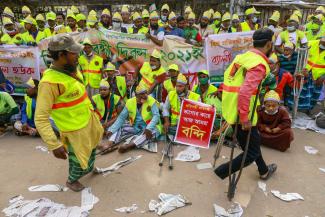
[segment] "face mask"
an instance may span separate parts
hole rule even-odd
[[[10,35],[15,33],[17,31],[14,29],[10,31],[6,29],[5,28],[5,33],[9,34]]]
[[[152,70],[156,70],[158,67],[155,65],[150,65],[150,66]]]
[[[288,58],[292,55],[289,55],[282,54],[280,55],[286,58]]]
[[[113,22],[112,25],[113,29],[117,29],[121,28],[121,23],[119,22]]]
[[[161,20],[164,22],[168,21],[167,20],[167,16],[161,16]]]
[[[288,26],[287,29],[289,32],[292,32],[296,30],[296,27],[294,26]]]
[[[258,19],[255,17],[253,17],[252,21],[253,23],[257,23]]]
[[[278,113],[278,109],[277,108],[274,112],[270,112],[266,110],[264,110],[266,114],[271,115],[276,115],[274,114]]]
[[[325,46],[321,44],[320,43],[320,47],[319,45],[320,49],[325,50]]]
[[[311,28],[310,26],[311,30],[318,30],[320,27],[320,25],[315,23],[312,23]]]
[[[199,83],[202,85],[204,85],[208,84],[209,80],[209,77],[204,77],[206,78],[199,78]]]

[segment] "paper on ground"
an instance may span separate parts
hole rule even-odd
[[[96,196],[92,194],[91,188],[86,188],[82,190],[81,199],[81,209],[84,211],[89,211],[89,210],[93,209],[94,204],[95,204],[100,201],[99,200]]]
[[[235,203],[226,211],[223,207],[219,206],[216,204],[212,205],[214,206],[215,213],[215,217],[241,217],[243,213],[243,210],[240,204],[239,203]]]
[[[196,166],[198,170],[209,169],[213,168],[212,167],[212,164],[210,163],[199,163],[201,164],[197,164]]]
[[[325,168],[319,168],[319,170],[325,173]]]
[[[53,192],[68,191],[68,188],[60,185],[54,184],[47,184],[45,185],[40,185],[32,186],[28,188],[29,191],[38,192]]]
[[[201,159],[200,158],[199,148],[195,147],[188,146],[185,150],[184,150],[178,153],[178,154],[175,160],[189,162],[197,161]]]
[[[132,206],[128,207],[123,207],[115,209],[115,211],[123,213],[130,213],[136,211],[138,208],[137,204],[133,204]]]
[[[310,154],[313,154],[314,155],[318,153],[318,150],[310,146],[305,146],[305,151]]]
[[[143,149],[153,153],[157,153],[158,151],[158,146],[157,142],[150,142],[141,147]]]
[[[97,167],[95,168],[96,172],[101,173],[105,176],[110,174],[119,169],[141,158],[143,156],[141,155],[137,156],[133,156],[121,161],[117,162],[110,166],[106,168],[99,168]]]
[[[169,212],[178,208],[186,206],[191,204],[185,197],[179,194],[177,195],[161,193],[158,196],[160,200],[161,201],[151,200],[149,203],[149,211],[155,212],[156,214],[161,215],[165,214]]]
[[[44,146],[36,146],[36,148],[35,146],[36,150],[41,150],[39,151],[50,153],[48,150],[48,148]]]
[[[300,194],[296,193],[290,193],[282,194],[278,191],[277,190],[273,190],[271,191],[274,196],[279,198],[284,201],[290,202],[291,201],[300,200],[304,200],[304,199]]]
[[[266,183],[259,181],[258,182],[258,187],[263,191],[266,196],[267,196]]]
[[[4,216],[15,217],[20,217],[24,216],[33,217],[42,217],[46,216],[55,217],[85,217],[89,216],[89,212],[82,211],[81,207],[73,206],[75,207],[67,207],[62,204],[56,203],[46,198],[42,198],[34,200],[26,200],[21,196],[17,196],[9,200],[9,206],[1,211],[6,215]]]

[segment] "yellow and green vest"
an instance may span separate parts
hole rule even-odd
[[[240,24],[241,26],[242,32],[244,32],[253,31],[258,29],[258,24],[256,24],[254,25],[254,29],[251,29],[247,21],[245,21]]]
[[[15,44],[19,44],[21,41],[21,34],[19,34],[19,33],[14,36],[15,37],[10,37],[10,35],[6,33],[7,34],[5,34],[1,37],[0,41],[2,44],[6,44],[10,45]]]
[[[93,102],[96,104],[96,112],[100,114],[100,119],[102,119],[105,113],[105,101],[102,99],[100,94],[97,94],[92,97]],[[112,102],[110,102],[111,94],[108,98],[107,106],[107,110],[110,110],[111,105],[112,106],[114,107],[112,111],[113,111],[112,114],[111,118],[115,118],[117,115],[116,105],[117,105],[121,97],[114,94],[113,95],[113,99],[114,103],[113,105],[109,104]]]
[[[296,43],[296,47],[300,47],[301,45],[301,40],[305,37],[305,33],[299,30],[296,30],[296,34],[297,36],[296,41],[297,39]],[[289,37],[289,33],[286,29],[285,31],[282,31],[279,35],[282,41],[282,44],[286,44],[285,43],[290,41]]]
[[[319,45],[320,41],[318,40],[314,41],[310,41],[308,46],[310,47],[309,54],[306,69],[312,72],[313,79],[316,80],[322,76],[323,75],[325,75],[325,51],[320,52]]]
[[[33,99],[31,98],[26,94],[24,95],[24,99],[26,103],[26,114],[28,119],[31,120],[32,118],[32,105]]]
[[[90,85],[90,87],[98,89],[100,86],[100,82],[102,78],[102,73],[101,69],[103,68],[103,58],[95,54],[93,54],[93,56],[90,60],[90,62],[89,63],[87,58],[84,54],[80,56],[78,61],[79,61],[80,72],[83,74],[85,86]]]
[[[149,32],[149,29],[147,27],[143,26],[138,30],[139,31],[135,34],[145,34]],[[129,27],[127,30],[128,34],[133,34],[134,32],[134,27]]]
[[[23,33],[22,33],[20,37],[21,37],[21,41],[20,42],[21,44],[34,43],[38,43],[42,40],[46,38],[46,35],[44,31],[38,31],[38,33],[36,37],[36,39],[34,39],[32,35],[27,31]]]
[[[192,91],[200,95],[203,103],[207,103],[206,102],[209,96],[213,93],[217,92],[218,90],[218,88],[213,85],[210,84],[206,92],[204,93],[199,93],[201,92],[199,88],[199,85],[194,85],[192,89]]]
[[[168,79],[164,81],[163,85],[165,89],[166,89],[168,93],[171,91],[175,90],[175,87],[172,82],[171,79]]]
[[[140,84],[145,86],[149,89],[154,83],[155,79],[155,77],[160,75],[164,73],[165,73],[165,69],[161,66],[158,70],[152,71],[151,67],[149,62],[144,62],[140,70],[140,74],[142,75],[142,80],[141,78]]]

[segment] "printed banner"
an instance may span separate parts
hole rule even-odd
[[[39,56],[40,56],[38,47],[30,47],[10,45],[5,45],[0,47],[0,67],[6,79],[10,80],[15,86],[15,95],[24,95],[26,87],[26,83],[31,77],[35,79],[40,80]]]
[[[254,31],[249,32],[244,32],[221,34],[215,35],[211,35],[207,37],[205,42],[206,54],[206,63],[210,74],[211,82],[219,83],[223,81],[223,75],[228,66],[230,65],[236,55],[243,53],[249,50],[253,45],[252,34],[253,36]]]
[[[181,111],[180,114],[175,138],[175,142],[181,143],[186,145],[209,149],[210,139],[211,135],[215,118],[215,108],[209,105],[200,102],[196,102],[186,99],[182,101]]]

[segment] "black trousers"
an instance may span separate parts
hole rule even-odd
[[[257,127],[252,127],[248,150],[246,160],[245,158],[244,167],[245,167],[249,165],[255,161],[257,165],[258,169],[260,175],[264,175],[268,172],[268,168],[266,164],[263,159],[260,147],[261,141],[261,139],[257,129]],[[239,126],[238,124],[237,139],[239,144],[243,151],[244,149],[245,151],[245,147],[248,134],[248,131],[243,131],[240,124]],[[220,177],[221,179],[225,179],[229,174],[229,170],[230,162],[221,165],[217,168],[215,170],[216,175]],[[241,163],[244,153],[240,153],[237,157],[233,159],[232,165],[232,169],[231,173],[235,173],[235,172],[240,170]]]

